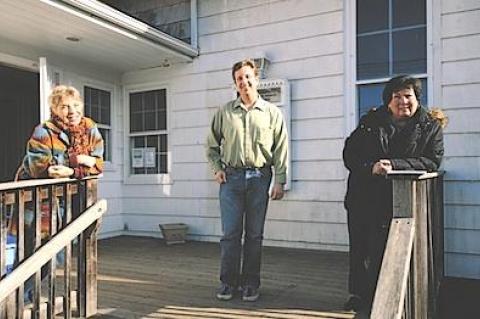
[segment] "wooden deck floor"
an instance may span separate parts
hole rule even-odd
[[[211,318],[243,319],[250,318],[316,319],[331,318],[354,318],[353,314],[339,311],[347,297],[348,258],[346,253],[328,252],[265,247],[263,260],[261,298],[255,303],[243,303],[238,296],[232,301],[216,301],[214,291],[218,284],[219,260],[219,243],[189,242],[185,244],[168,246],[160,239],[132,237],[119,237],[99,241],[99,271],[98,286],[99,318],[105,319],[112,318],[173,318],[177,319],[194,318],[202,319]]]

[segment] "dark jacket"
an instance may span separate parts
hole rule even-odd
[[[423,107],[419,107],[415,114],[401,130],[394,124],[386,107],[382,107],[377,110],[373,110],[361,118],[359,125],[346,140],[343,152],[344,163],[350,172],[345,200],[345,206],[347,210],[359,211],[371,220],[376,220],[382,224],[388,223],[391,217],[391,182],[383,176],[372,176],[372,167],[380,159],[390,159],[394,170],[421,170],[434,171],[438,170],[444,153],[443,140],[443,132],[439,121],[431,117]]]

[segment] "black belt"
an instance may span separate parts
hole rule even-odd
[[[233,171],[238,171],[257,170],[261,170],[270,169],[270,166],[254,167],[236,167],[228,166],[225,169],[227,172],[228,170]]]

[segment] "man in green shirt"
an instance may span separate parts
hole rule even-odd
[[[269,190],[272,177],[272,166],[274,167],[275,179],[270,196],[274,200],[280,199],[284,196],[283,186],[286,182],[288,150],[288,139],[286,127],[281,111],[275,105],[264,100],[259,95],[257,89],[259,82],[258,72],[253,61],[248,59],[233,64],[232,75],[239,97],[218,109],[212,120],[206,146],[207,159],[213,171],[215,180],[221,185],[219,193],[223,236],[220,241],[221,251],[221,266],[220,277],[221,285],[216,295],[219,300],[230,300],[238,287],[242,287],[242,300],[247,301],[256,301],[259,296],[261,255],[264,226],[269,197]],[[244,232],[244,242],[242,250],[242,236]]]

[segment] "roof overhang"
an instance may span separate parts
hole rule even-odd
[[[97,66],[102,69],[120,73],[190,61],[199,54],[197,49],[123,13],[95,0],[1,0],[0,5],[0,52],[28,59],[36,60],[41,56],[45,56],[53,64],[57,61],[79,65],[86,64],[90,68]]]

